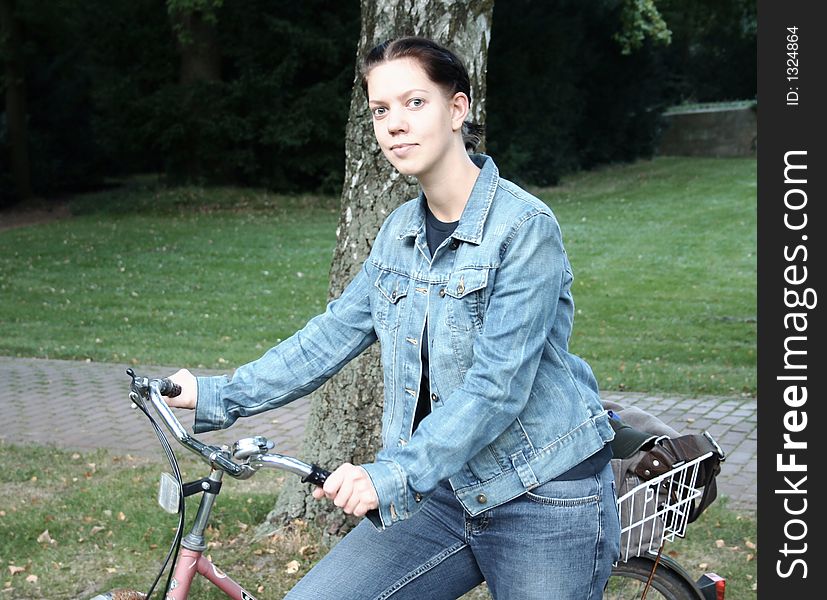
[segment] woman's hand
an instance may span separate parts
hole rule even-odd
[[[181,369],[168,378],[181,387],[181,394],[173,398],[163,397],[169,406],[177,408],[195,409],[197,401],[197,383],[194,375],[186,369]]]
[[[341,507],[346,514],[351,514],[358,517],[364,516],[368,511],[378,508],[379,504],[378,496],[366,470],[361,467],[355,466],[349,463],[344,463],[329,476],[322,488],[317,487],[312,492],[313,498],[320,499],[327,496],[336,506]]]

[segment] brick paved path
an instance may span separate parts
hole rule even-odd
[[[10,443],[44,443],[69,449],[88,450],[104,447],[117,454],[159,455],[159,448],[149,424],[140,411],[129,409],[127,365],[0,357],[0,440]],[[754,510],[757,502],[757,401],[753,398],[729,397],[725,398],[662,396],[635,393],[603,392],[603,398],[628,406],[634,405],[657,416],[682,433],[709,431],[728,454],[718,481],[719,497],[728,497],[731,508]],[[238,439],[253,435],[263,435],[275,441],[280,452],[296,455],[310,462],[313,458],[300,455],[305,420],[309,411],[309,400],[302,399],[280,409],[237,421],[231,429],[199,435],[204,442],[229,444]],[[174,371],[167,367],[135,367],[140,374],[154,377],[165,376]],[[191,430],[193,411],[175,410],[179,420]],[[212,375],[218,371],[194,370],[197,375]]]

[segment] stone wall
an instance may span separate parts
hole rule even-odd
[[[757,152],[757,104],[743,108],[694,110],[683,112],[674,111],[664,115],[666,126],[662,134],[656,151],[658,155],[726,157],[755,157]]]

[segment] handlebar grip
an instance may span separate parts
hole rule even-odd
[[[328,471],[314,464],[313,463],[311,473],[301,479],[302,483],[310,483],[319,487],[322,487],[331,473]]]
[[[302,483],[310,483],[322,487],[331,473],[328,471],[312,463],[312,470],[310,474],[302,478]],[[371,509],[365,516],[375,522],[380,522],[379,512],[378,509]]]
[[[161,380],[160,381],[159,390],[162,395],[171,398],[175,397],[181,394],[182,390],[181,386],[172,382],[170,379],[166,378]]]

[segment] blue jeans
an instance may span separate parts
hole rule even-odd
[[[286,600],[377,600],[386,598],[423,600],[456,599],[485,580],[494,599],[536,600],[600,600],[614,561],[618,559],[620,535],[612,470],[608,464],[598,475],[571,481],[551,481],[476,517],[470,517],[456,499],[447,483],[443,482],[413,517],[380,531],[365,519],[339,542],[286,596]]]

